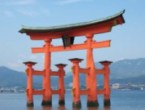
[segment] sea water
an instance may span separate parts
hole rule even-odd
[[[111,97],[111,104],[110,108],[104,108],[103,105],[103,96],[98,96],[99,106],[98,108],[87,108],[86,104],[87,102],[87,97],[85,96],[81,96],[81,98],[82,108],[78,110],[145,110],[145,90],[112,90]],[[65,101],[65,106],[63,106],[59,107],[58,102],[58,96],[56,95],[51,98],[53,99],[52,104],[53,104],[52,107],[43,107],[41,106],[42,96],[34,96],[34,107],[32,108],[27,108],[26,105],[26,99],[25,94],[21,93],[15,94],[0,94],[0,110],[77,110],[72,108],[72,96],[70,91],[68,91],[66,92]]]

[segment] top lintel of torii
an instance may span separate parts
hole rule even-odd
[[[23,33],[25,33],[30,36],[31,39],[34,40],[42,40],[53,39],[62,38],[64,36],[71,37],[84,36],[96,34],[108,32],[110,32],[113,26],[119,25],[125,23],[125,21],[123,17],[125,10],[122,11],[116,14],[102,19],[79,23],[66,25],[59,26],[45,27],[31,27],[23,26],[21,30],[18,32]]]

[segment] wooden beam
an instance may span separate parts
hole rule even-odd
[[[52,94],[60,94],[60,90],[52,90],[52,92],[51,90]]]
[[[66,51],[81,50],[87,49],[87,44],[85,43],[81,44],[75,44],[68,47],[60,46],[51,46],[50,48],[50,52],[57,52]],[[91,47],[94,48],[99,48],[110,47],[110,44],[111,40],[105,40],[107,41],[95,42],[96,41],[93,42]],[[44,47],[39,47],[41,48],[32,48],[32,53],[43,53],[44,51]]]
[[[44,69],[43,71],[34,70],[33,73],[33,75],[44,75],[44,71],[45,73]]]
[[[105,70],[103,69],[96,69],[95,72],[97,74],[105,74]]]
[[[51,71],[51,76],[59,76],[59,71]]]
[[[99,48],[110,47],[111,40],[105,40],[107,41],[94,42],[93,41],[92,48]]]
[[[88,74],[90,70],[90,68],[79,68],[79,73],[86,74]]]
[[[104,94],[105,92],[105,90],[103,89],[99,89],[95,92],[97,92],[97,94],[101,95],[99,94]]]
[[[72,45],[68,47],[58,46],[53,47],[55,46],[53,46],[49,49],[51,50],[49,51],[54,52],[67,51],[79,50],[86,49],[88,47],[84,44],[74,44],[76,45]]]
[[[44,53],[44,47],[38,47],[36,48],[32,48],[32,53]]]
[[[43,95],[44,91],[45,90],[33,90],[33,95]]]
[[[80,95],[88,95],[89,90],[88,89],[86,90],[80,90]]]

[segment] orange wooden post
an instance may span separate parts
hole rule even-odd
[[[45,40],[44,51],[45,55],[44,64],[45,72],[43,80],[44,80],[43,83],[43,87],[44,91],[42,105],[47,106],[47,105],[51,106],[52,104],[52,100],[51,85],[51,81],[50,77],[51,69],[50,70],[51,64],[51,54],[50,50],[51,44],[51,39],[47,39],[49,40]]]
[[[100,63],[105,67],[103,69],[105,70],[104,77],[104,91],[105,89],[104,94],[104,106],[110,106],[111,105],[110,98],[110,91],[111,93],[110,88],[110,81],[109,83],[110,70],[109,65],[113,62],[109,61],[101,61]]]
[[[86,63],[87,68],[90,68],[90,72],[91,73],[87,74],[86,81],[86,85],[87,89],[89,89],[88,97],[87,106],[90,107],[96,107],[100,104],[98,104],[97,93],[96,94],[97,89],[96,84],[97,86],[97,82],[95,70],[95,66],[93,56],[93,50],[92,46],[93,42],[93,34],[89,34],[85,37],[87,37],[87,42],[86,40],[87,48],[87,56],[86,61],[87,65]]]
[[[59,105],[65,105],[65,92],[64,79],[65,74],[64,67],[67,65],[65,64],[58,64],[55,66],[57,66],[59,70],[58,70],[60,74],[59,73],[58,87],[60,93],[59,94]]]
[[[73,58],[75,59],[69,59],[73,64],[72,71],[73,69],[73,86],[72,90],[73,94],[73,107],[77,108],[81,108],[80,93],[80,88],[79,73],[79,63],[84,59]]]
[[[27,99],[27,106],[31,107],[34,106],[33,99],[33,80],[32,73],[33,75],[33,70],[32,66],[36,64],[35,62],[27,61],[29,62],[24,62],[24,63],[27,67],[26,71],[27,77],[27,87],[26,91]]]

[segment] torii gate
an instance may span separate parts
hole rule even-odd
[[[34,62],[25,62],[25,63],[28,67],[27,71],[26,72],[31,75],[28,76],[28,81],[27,94],[28,102],[27,100],[28,105],[33,105],[33,99],[32,95],[38,94],[42,94],[43,98],[42,105],[49,105],[53,104],[51,102],[52,94],[62,94],[60,100],[60,104],[63,103],[64,105],[64,95],[65,91],[64,90],[63,78],[62,76],[60,81],[61,83],[60,85],[63,91],[64,92],[57,90],[59,91],[53,90],[51,88],[51,84],[50,77],[53,75],[59,76],[61,72],[64,77],[64,72],[63,68],[66,66],[63,64],[59,64],[56,66],[60,69],[56,72],[51,70],[51,52],[58,52],[67,51],[80,50],[84,49],[87,51],[86,58],[86,67],[85,69],[79,68],[79,67],[78,63],[83,60],[79,59],[75,58],[76,59],[70,59],[70,60],[73,64],[73,80],[73,87],[75,95],[73,97],[73,106],[76,107],[81,107],[80,98],[79,98],[81,94],[86,94],[88,98],[87,99],[87,105],[90,106],[98,106],[98,101],[97,94],[102,94],[106,95],[105,91],[107,91],[107,96],[105,96],[104,104],[109,105],[110,105],[110,97],[109,80],[109,76],[104,74],[107,73],[109,74],[109,70],[108,67],[111,62],[105,61],[100,63],[104,65],[104,68],[101,70],[96,69],[95,66],[93,56],[93,48],[101,48],[110,47],[110,44],[111,40],[102,41],[98,42],[93,40],[94,35],[111,31],[112,27],[117,25],[122,24],[125,22],[123,16],[124,10],[112,16],[103,19],[80,23],[60,26],[46,27],[29,27],[23,26],[21,30],[18,32],[22,33],[26,33],[29,37],[30,35],[31,40],[43,40],[45,43],[43,47],[33,48],[32,49],[32,53],[43,53],[45,54],[44,65],[44,69],[43,71],[39,71],[33,70],[32,66],[36,63]],[[33,90],[32,85],[32,74],[37,75],[43,75],[43,89],[44,90],[40,91]],[[87,90],[85,91],[80,91],[79,88],[79,82],[78,75],[77,75],[79,72],[86,73],[86,86]],[[105,88],[101,91],[97,89],[96,85],[97,83],[96,74],[98,74],[101,73],[105,75],[106,79],[104,83]],[[84,43],[80,44],[74,44],[74,41],[75,37],[79,37],[80,36],[84,36],[86,37],[86,41]],[[63,41],[63,46],[53,46],[50,42],[54,39],[60,39],[60,37]]]

